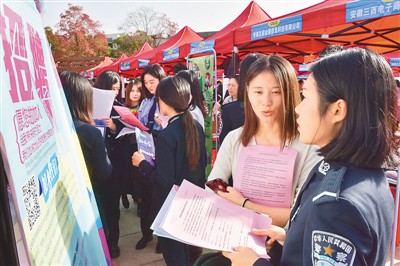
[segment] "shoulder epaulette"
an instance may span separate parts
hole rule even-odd
[[[342,183],[343,177],[348,167],[340,167],[335,169],[330,169],[323,178],[315,196],[314,196],[312,201],[316,204],[321,204],[329,202],[335,202],[339,201],[340,188]]]

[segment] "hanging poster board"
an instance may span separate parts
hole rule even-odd
[[[195,71],[198,75],[199,81],[206,104],[209,113],[205,120],[205,125],[204,129],[205,137],[205,142],[207,155],[207,159],[206,176],[208,176],[211,170],[212,146],[212,108],[213,98],[214,80],[214,76],[215,60],[214,55],[209,55],[193,58],[188,58],[188,69]]]
[[[2,155],[24,247],[31,265],[106,265],[110,263],[102,226],[84,160],[55,66],[46,38],[40,16],[33,1],[5,2],[1,1],[0,23],[1,41],[0,53],[1,67],[0,71],[1,81],[0,99],[1,103],[0,122],[0,150]]]

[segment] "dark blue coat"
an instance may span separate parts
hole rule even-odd
[[[392,229],[394,203],[385,174],[382,170],[363,169],[351,167],[338,167],[323,161],[314,167],[303,187],[292,210],[290,218],[291,220],[284,245],[280,265],[384,265],[388,252]],[[254,265],[271,265],[267,261],[259,259]]]
[[[221,112],[222,126],[221,132],[219,136],[219,141],[220,145],[221,145],[224,139],[229,132],[242,126],[243,126],[245,120],[244,103],[239,101],[235,101],[226,104],[222,106]]]
[[[195,123],[199,134],[200,146],[200,156],[197,168],[193,170],[189,170],[188,163],[186,156],[185,129],[180,115],[172,117],[169,121],[169,125],[159,133],[157,140],[155,142],[155,157],[156,167],[151,166],[148,162],[144,160],[140,163],[139,168],[142,173],[154,183],[151,220],[155,218],[165,200],[174,184],[179,185],[185,179],[200,187],[204,188],[205,184],[205,170],[206,162],[205,139],[202,127],[196,120]]]

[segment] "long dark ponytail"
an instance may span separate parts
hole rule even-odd
[[[175,75],[174,77],[168,77],[160,81],[156,94],[156,101],[160,99],[166,104],[174,109],[177,113],[182,113],[181,118],[184,126],[185,136],[185,148],[189,169],[191,170],[195,169],[198,165],[200,157],[200,143],[199,134],[194,120],[189,111],[190,104],[192,99],[190,87],[189,83],[184,79]]]

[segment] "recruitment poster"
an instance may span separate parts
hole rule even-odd
[[[25,249],[27,251],[29,263],[33,265],[107,265],[110,260],[106,258],[101,239],[102,227],[96,206],[92,190],[83,157],[62,90],[45,35],[40,16],[33,1],[0,2],[1,9],[0,18],[1,45],[0,50],[1,65],[0,118],[0,149],[4,162],[7,176]]]
[[[205,140],[207,156],[207,161],[206,176],[208,176],[211,170],[212,148],[212,108],[213,100],[214,78],[214,61],[215,63],[214,55],[209,55],[207,56],[197,57],[188,59],[188,68],[195,71],[198,75],[200,86],[202,90],[209,114],[205,119]]]

